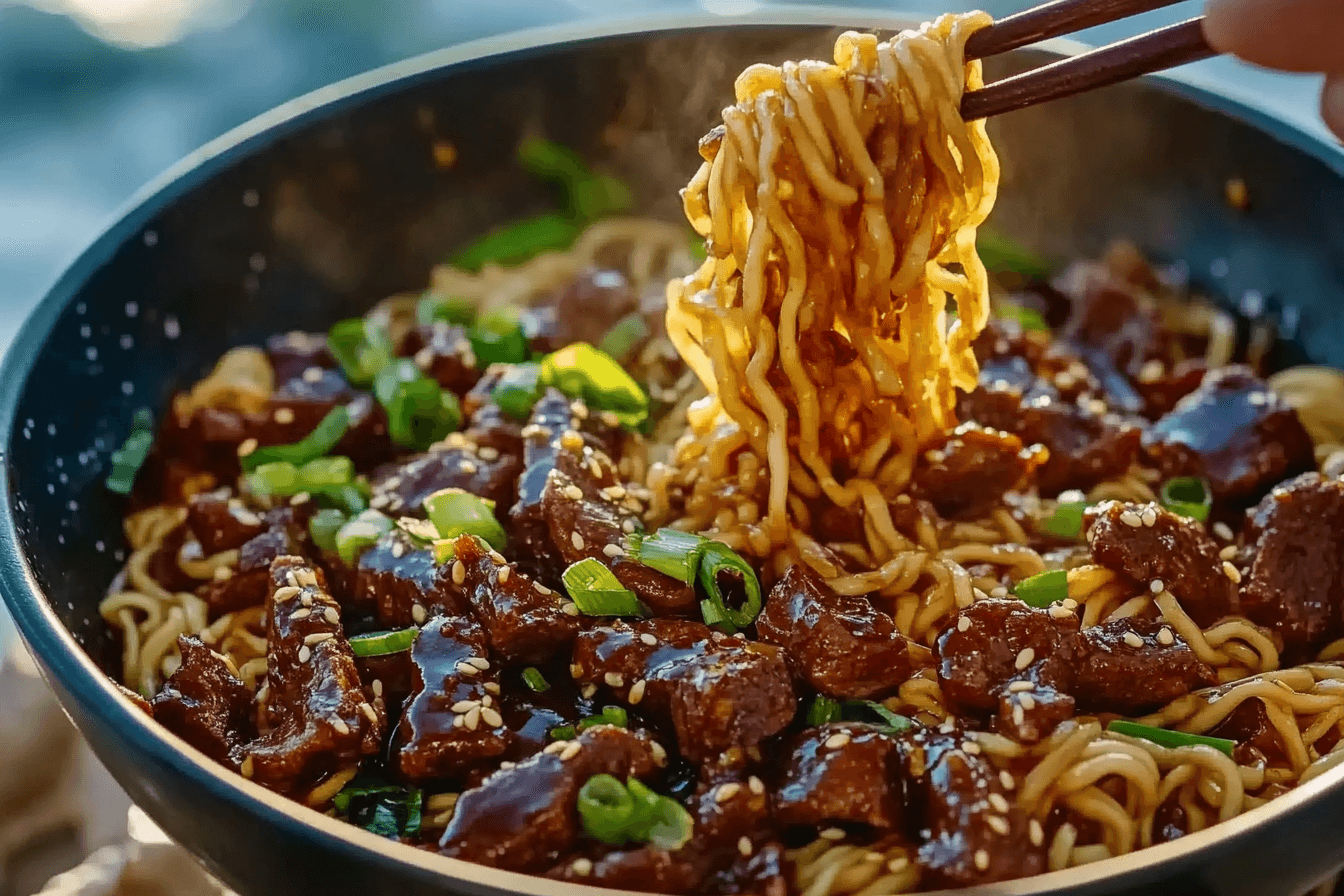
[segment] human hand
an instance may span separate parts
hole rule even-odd
[[[1206,0],[1205,34],[1211,46],[1218,51],[1232,54],[1248,62],[1285,71],[1322,73],[1326,75],[1321,107],[1324,121],[1339,137],[1344,138],[1344,0]]]

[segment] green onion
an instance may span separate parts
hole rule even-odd
[[[998,307],[999,318],[1016,321],[1024,331],[1039,331],[1048,333],[1050,329],[1041,314],[1035,310],[1024,306],[1010,303],[1006,303]]]
[[[476,308],[474,303],[466,299],[440,296],[427,291],[416,304],[416,320],[418,325],[429,327],[438,321],[443,321],[449,325],[468,326],[475,320]]]
[[[1228,739],[1198,735],[1153,727],[1125,720],[1113,720],[1106,728],[1110,732],[1146,740],[1170,748],[1200,745],[1210,746],[1230,756],[1237,742]]]
[[[509,366],[505,369],[491,394],[491,398],[504,415],[520,421],[525,421],[529,418],[533,408],[541,395],[540,368],[536,363],[522,363]]]
[[[593,409],[613,412],[625,427],[637,428],[648,418],[649,398],[634,379],[614,359],[586,343],[575,343],[549,355],[541,362],[540,379],[541,386],[553,386],[570,398],[583,400]]]
[[[538,693],[542,693],[548,690],[550,686],[540,671],[534,667],[528,667],[523,670],[522,677],[525,684],[533,691]]]
[[[811,726],[818,726],[841,720],[841,705],[838,701],[825,696],[819,695],[814,700],[807,713],[807,724]]]
[[[1038,521],[1036,527],[1039,532],[1060,538],[1073,540],[1081,537],[1084,514],[1088,506],[1086,501],[1066,502],[1057,504],[1053,513],[1048,517]]]
[[[591,776],[580,790],[577,799],[577,806],[586,834],[611,845],[618,845],[626,842],[629,828],[636,815],[635,801],[626,786],[613,776],[605,774]]]
[[[442,539],[449,539],[465,534],[475,535],[483,539],[496,550],[504,550],[508,535],[495,517],[495,502],[456,488],[448,488],[434,493],[425,499],[424,506],[428,516]]]
[[[623,708],[615,706],[608,706],[603,708],[602,712],[598,715],[581,720],[578,726],[578,731],[583,731],[598,725],[611,725],[622,728],[628,727],[628,713]]]
[[[335,552],[337,534],[340,529],[349,519],[341,510],[330,508],[320,510],[309,519],[308,529],[313,542],[324,551]]]
[[[651,331],[642,313],[637,311],[629,314],[619,320],[602,338],[598,347],[599,351],[615,359],[624,358],[650,337]]]
[[[1028,578],[1018,583],[1014,590],[1016,596],[1029,606],[1036,608],[1047,608],[1053,603],[1065,600],[1068,596],[1067,573],[1063,570],[1051,570]]]
[[[339,322],[330,329],[327,339],[329,349],[352,384],[362,387],[369,385],[380,370],[392,359],[394,352],[389,335],[384,329],[362,318],[351,318]]]
[[[763,601],[759,580],[751,565],[728,547],[719,542],[710,540],[703,544],[698,576],[701,586],[709,596],[701,605],[707,623],[711,611],[717,621],[725,621],[738,629],[750,625],[761,611]],[[740,579],[746,596],[745,602],[739,607],[733,607],[728,604],[719,582],[719,577],[726,574]],[[707,604],[711,608],[709,613],[706,609]]]
[[[400,653],[410,649],[419,633],[418,627],[409,627],[404,629],[353,636],[348,639],[352,651],[357,657],[374,657]]]
[[[436,539],[431,546],[435,564],[440,566],[454,559],[456,555],[456,538]]]
[[[1010,273],[1029,279],[1039,279],[1049,276],[1050,266],[1045,260],[1027,250],[1023,247],[992,230],[981,228],[978,233],[977,251],[986,268],[991,272],[999,274]]]
[[[1177,477],[1164,482],[1161,489],[1160,498],[1162,505],[1173,513],[1203,522],[1207,521],[1212,503],[1212,491],[1209,482],[1205,479],[1193,477]]]
[[[330,453],[344,436],[350,425],[350,415],[346,406],[338,406],[329,411],[313,430],[301,440],[292,444],[261,447],[240,459],[243,472],[249,472],[264,464],[282,460],[297,465],[301,465]]]
[[[883,728],[890,733],[898,733],[908,730],[914,726],[913,721],[908,717],[895,713],[879,702],[868,700],[856,700],[845,703],[846,708],[852,708],[864,710],[875,714],[883,720]]]
[[[627,212],[633,207],[633,196],[628,186],[620,179],[607,175],[599,175],[572,185],[569,191],[569,202],[571,214],[577,221],[586,224],[609,215]]]
[[[397,528],[410,539],[413,545],[418,549],[427,549],[431,547],[433,542],[439,540],[439,534],[431,522],[413,517],[398,517],[396,524]]]
[[[419,834],[422,822],[422,791],[416,787],[408,787],[404,801],[406,820],[402,832],[405,837],[414,837]]]
[[[341,527],[336,536],[336,550],[345,565],[352,568],[357,565],[359,555],[363,550],[372,546],[384,535],[391,531],[395,524],[391,519],[375,511],[366,511]]]
[[[148,409],[140,409],[134,414],[131,431],[120,448],[114,451],[111,456],[112,469],[105,481],[106,488],[117,494],[129,494],[132,489],[136,475],[146,459],[153,445],[154,440],[152,415]]]
[[[304,493],[324,495],[345,495],[346,490],[352,487],[354,478],[353,462],[348,457],[333,456],[315,459],[299,467],[289,462],[280,461],[263,464],[245,476],[244,482],[248,491],[255,495],[282,497]]]
[[[494,312],[478,320],[468,332],[478,366],[485,367],[495,363],[518,364],[527,360],[529,353],[527,340],[520,323],[520,312],[516,309],[506,308]]]
[[[636,807],[636,815],[628,830],[630,838],[639,842],[647,842],[659,848],[674,852],[683,847],[693,834],[693,820],[685,808],[669,797],[657,794],[636,779],[629,778],[626,785]]]
[[[415,837],[419,834],[422,822],[422,791],[418,788],[378,783],[347,786],[333,798],[333,805],[337,812],[348,817],[351,822],[377,835],[394,839]],[[350,812],[355,800],[364,801],[363,811]]]
[[[358,798],[366,798],[399,792],[401,788],[397,785],[385,783],[376,783],[368,784],[352,782],[333,797],[333,806],[340,814],[347,814],[352,800]]]
[[[549,733],[551,737],[558,741],[563,740],[571,740],[578,736],[574,726],[563,726],[552,729]]]
[[[560,213],[546,213],[492,230],[456,252],[449,259],[454,267],[474,273],[489,263],[509,265],[524,261],[546,251],[557,251],[569,248],[578,236],[582,228],[581,224]]]
[[[690,584],[694,581],[705,546],[709,540],[703,536],[670,528],[663,528],[650,535],[633,534],[627,538],[627,556],[631,560],[653,568],[686,584]]]
[[[367,509],[368,503],[368,496],[357,482],[326,489],[316,495],[321,503],[326,504],[350,516],[356,515]]]
[[[594,174],[581,157],[572,150],[557,143],[542,138],[532,137],[521,142],[518,148],[518,161],[533,175],[558,183],[565,190],[570,216],[580,223],[587,223],[610,214],[628,211],[633,203],[630,191],[622,181],[613,177]]]
[[[519,143],[517,150],[517,158],[522,167],[535,176],[564,184],[590,179],[594,176],[588,166],[577,153],[562,144],[536,136],[526,138]]]
[[[415,363],[408,359],[399,359],[386,365],[374,378],[373,389],[376,397],[387,412],[389,437],[396,444],[423,450],[446,436],[460,426],[462,418],[461,410],[455,395],[442,389],[436,382],[423,374]]]
[[[582,559],[570,565],[562,575],[566,590],[581,612],[587,615],[616,616],[648,616],[649,612],[638,599],[634,592],[626,588],[608,568],[595,558]]]

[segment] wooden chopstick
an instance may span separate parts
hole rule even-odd
[[[969,59],[984,58],[1013,50],[1033,43],[1175,4],[1182,0],[1053,0],[999,20],[972,35],[965,44],[965,54]]]
[[[961,109],[963,118],[968,121],[989,117],[1055,99],[1110,85],[1146,74],[1217,55],[1204,38],[1201,18],[1195,18],[1001,80],[963,95]],[[1149,8],[1166,5],[1171,1],[1133,0],[1130,7],[1147,2]],[[1061,0],[1066,4],[1076,5],[1079,0]],[[1114,0],[1113,6],[1124,5],[1123,0]],[[972,37],[991,30],[992,26]]]

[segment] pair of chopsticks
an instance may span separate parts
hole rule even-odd
[[[969,121],[992,116],[1120,82],[1157,71],[1217,55],[1204,39],[1201,16],[1016,75],[964,94],[961,106],[962,117]],[[1002,19],[970,36],[964,48],[968,59],[986,58],[1039,41],[1171,5],[1180,0],[1054,0]]]

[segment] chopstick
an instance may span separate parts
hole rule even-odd
[[[1194,18],[998,81],[962,96],[961,113],[966,121],[984,118],[1109,85],[1157,71],[1216,55],[1203,36],[1202,18]],[[967,57],[982,58],[1026,46],[1032,42],[1174,4],[1177,0],[1056,0],[999,21],[972,36],[966,43]]]

